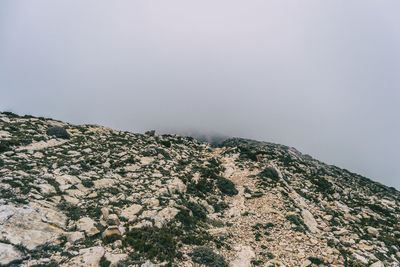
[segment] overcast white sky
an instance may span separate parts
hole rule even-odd
[[[141,132],[147,129],[173,129],[177,131],[194,130],[265,140],[292,146],[321,160],[361,174],[388,185],[400,188],[400,1],[354,0],[255,1],[215,0],[105,1],[1,0],[0,8],[0,110],[50,117],[74,123],[97,123],[116,128]]]

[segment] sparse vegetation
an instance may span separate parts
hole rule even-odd
[[[228,265],[225,260],[222,256],[215,253],[211,248],[205,247],[198,247],[193,250],[193,251],[191,255],[192,259],[195,263],[202,264],[206,266],[213,267],[227,267]]]
[[[225,178],[222,177],[217,180],[217,186],[221,192],[225,194],[230,196],[237,195],[238,193],[237,188],[236,190],[235,184],[231,181]]]
[[[66,130],[65,128],[57,126],[53,126],[55,127],[50,127],[46,132],[46,134],[50,136],[54,136],[58,138],[67,139],[71,138],[70,137],[70,136]]]

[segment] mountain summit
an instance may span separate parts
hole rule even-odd
[[[214,147],[191,138],[174,135],[156,135],[153,130],[143,134],[119,131],[96,125],[73,125],[59,121],[0,112],[0,266],[7,266],[244,266],[400,266],[400,192],[343,169],[323,163],[288,146],[237,138],[231,138]]]

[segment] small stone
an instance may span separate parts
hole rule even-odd
[[[114,235],[121,235],[121,233],[119,229],[117,228],[119,227],[113,226],[110,227],[103,232],[102,236],[104,237]]]
[[[116,249],[122,247],[122,240],[116,240],[112,245],[113,249]]]
[[[94,192],[90,194],[89,193],[88,198],[94,198],[98,196],[97,192]]]
[[[74,243],[80,240],[83,240],[85,237],[83,232],[68,232],[67,234],[66,232],[67,241],[71,243]]]
[[[88,236],[92,236],[100,232],[99,231],[95,226],[95,222],[92,219],[88,217],[83,217],[85,218],[82,218],[77,221],[77,228],[81,231],[85,231]]]
[[[110,225],[119,225],[119,219],[117,215],[115,214],[111,214],[105,217],[105,219],[107,224]]]
[[[368,233],[372,235],[377,236],[379,235],[379,232],[376,228],[369,226],[367,228]]]

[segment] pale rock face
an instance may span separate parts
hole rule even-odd
[[[158,212],[156,216],[150,217],[154,220],[155,224],[156,227],[160,228],[165,224],[171,220],[178,214],[179,210],[175,208],[171,207],[167,207]]]
[[[124,260],[127,259],[128,255],[126,254],[114,254],[107,252],[105,254],[105,258],[109,261],[111,262],[111,266],[118,266],[118,264],[119,262]]]
[[[251,267],[251,261],[254,256],[255,258],[255,254],[251,247],[247,246],[240,246],[235,249],[239,251],[240,252],[238,252],[235,260],[230,263],[230,266],[233,267]]]
[[[133,172],[139,169],[140,169],[140,167],[136,165],[127,165],[129,166],[125,166],[124,169],[129,172]]]
[[[5,131],[0,131],[0,137],[11,137],[11,134],[9,132]]]
[[[79,256],[72,258],[70,262],[68,262],[61,266],[69,267],[71,266],[75,267],[79,267],[83,266],[88,267],[98,267],[101,258],[104,254],[104,248],[99,246],[100,247],[93,247],[79,250]]]
[[[114,179],[104,178],[106,179],[102,179],[93,181],[94,183],[95,188],[106,188],[111,186],[116,182],[115,179]]]
[[[34,143],[28,145],[23,147],[18,148],[17,151],[28,150],[28,151],[32,151],[44,149],[50,147],[61,145],[66,142],[68,141],[64,140],[50,139],[52,140],[45,141],[41,141]]]
[[[310,212],[310,211],[304,209],[302,210],[302,214],[304,221],[304,222],[308,227],[312,233],[316,233],[319,232],[318,225],[313,216]]]
[[[10,243],[15,245],[19,244],[30,250],[35,250],[42,246],[56,241],[64,232],[59,226],[65,227],[66,218],[64,214],[44,208],[40,209],[36,209],[31,206],[18,207],[10,205],[0,206],[0,239],[5,239],[10,241]]]
[[[343,211],[347,213],[351,212],[350,211],[350,208],[346,205],[338,201],[335,201],[336,206],[342,210]]]
[[[66,195],[63,196],[63,197],[65,201],[71,204],[75,205],[79,204],[80,200],[79,202],[79,199]]]
[[[140,160],[143,166],[144,165],[148,165],[154,161],[154,158],[150,157],[142,157]]]
[[[111,226],[103,232],[102,236],[104,237],[114,235],[121,235],[121,233],[118,227],[116,226]]]
[[[75,243],[76,242],[84,239],[85,237],[84,233],[82,232],[68,232],[67,234],[66,232],[67,241],[71,243]]]
[[[178,178],[174,178],[173,180],[169,181],[169,185],[168,183],[167,187],[170,194],[174,194],[174,193],[178,192],[182,193],[186,191],[186,185]]]
[[[23,258],[23,254],[13,246],[9,244],[1,243],[0,244],[0,265],[6,265],[12,262]]]
[[[56,192],[54,187],[52,185],[48,184],[39,184],[38,187],[40,188],[40,192],[43,194],[47,194],[54,193]]]
[[[133,205],[127,208],[123,209],[120,215],[122,217],[129,220],[130,219],[134,217],[142,208],[142,206],[137,204],[133,204]]]
[[[376,228],[369,226],[367,228],[368,233],[373,234],[371,235],[378,236],[379,234],[379,232]]]
[[[77,185],[77,184],[81,183],[80,179],[74,176],[68,175],[64,175],[60,176],[56,176],[55,178],[56,180],[60,185],[60,190],[64,191],[65,190],[69,188],[73,185]]]
[[[95,222],[92,219],[88,217],[83,217],[85,218],[82,218],[77,221],[77,228],[81,231],[85,231],[88,236],[92,236],[100,232],[99,231],[95,226]]]
[[[119,219],[117,215],[115,214],[110,214],[107,216],[105,216],[106,223],[109,225],[118,225],[119,223]]]
[[[364,257],[356,253],[354,253],[352,254],[354,258],[360,261],[365,264],[368,264],[368,260]]]
[[[370,267],[385,267],[385,265],[380,261],[378,261],[370,265]]]

